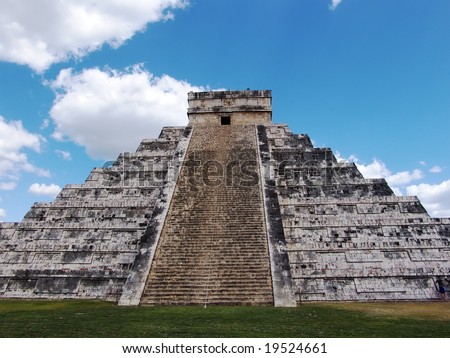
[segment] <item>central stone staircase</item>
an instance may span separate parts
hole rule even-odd
[[[273,297],[270,264],[267,243],[259,167],[257,159],[256,133],[254,125],[236,125],[218,126],[195,126],[184,163],[176,186],[157,249],[141,300],[141,305],[273,305]]]

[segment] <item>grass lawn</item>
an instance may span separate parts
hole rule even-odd
[[[0,337],[80,337],[107,338],[130,337],[169,337],[173,338],[186,337],[293,337],[297,338],[354,337],[450,337],[450,302],[396,303],[308,303],[295,308],[251,307],[175,307],[119,307],[112,303],[97,301],[16,301],[0,300]]]

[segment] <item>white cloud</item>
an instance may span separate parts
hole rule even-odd
[[[13,190],[16,188],[17,184],[16,182],[11,182],[11,181],[9,182],[0,182],[0,190],[6,190],[4,191]]]
[[[28,192],[35,195],[41,195],[53,197],[56,197],[61,190],[61,189],[58,185],[54,184],[47,185],[45,184],[34,183],[29,187]]]
[[[423,178],[423,172],[417,169],[412,170],[414,171],[406,171],[400,172],[387,176],[386,179],[389,184],[393,186],[404,185],[408,184],[413,181],[418,180]]]
[[[38,152],[41,150],[41,145],[42,139],[38,135],[32,134],[28,132],[24,129],[21,121],[10,121],[9,123],[0,115],[0,132],[1,134],[0,149],[2,153],[7,152],[14,152],[23,147],[27,147],[34,150]]]
[[[404,195],[402,189],[398,187],[396,187],[390,186],[390,187],[396,196],[402,196]]]
[[[357,162],[358,160],[358,158],[352,154],[349,158],[346,158],[342,157],[341,153],[337,151],[335,153],[335,157],[338,163],[339,162]]]
[[[390,177],[391,173],[383,162],[375,158],[371,164],[365,165],[361,163],[358,162],[357,158],[353,156],[356,160],[354,160],[358,168],[362,175],[366,178],[385,178]]]
[[[353,155],[348,159],[354,161],[362,175],[366,178],[385,178],[388,183],[397,193],[401,193],[401,189],[397,186],[402,186],[408,184],[413,181],[418,180],[423,178],[423,174],[421,170],[417,169],[410,171],[406,171],[398,172],[393,174],[387,167],[384,162],[375,158],[372,163],[366,165],[358,162],[358,158]]]
[[[0,209],[0,219],[4,218],[5,216],[6,218],[6,214],[7,215],[5,210],[1,208]]]
[[[434,217],[450,217],[450,179],[439,184],[434,184],[422,183],[415,185],[407,185],[414,181],[417,181],[424,178],[424,174],[421,170],[417,169],[410,171],[406,171],[398,172],[393,174],[381,160],[374,159],[372,163],[366,165],[359,162],[358,158],[353,155],[347,159],[341,156],[340,152],[336,152],[336,159],[339,161],[354,161],[364,178],[385,178],[389,185],[396,195],[400,196],[405,194],[408,195],[417,196],[424,206],[429,214]],[[442,171],[441,167],[435,166],[429,170],[435,173]],[[420,162],[421,165],[426,166],[426,162]]]
[[[72,160],[71,153],[66,151],[61,150],[57,149],[59,150],[55,150],[55,153],[64,160],[68,161]]]
[[[435,165],[437,166],[434,166],[431,168],[429,170],[430,173],[441,173],[443,169],[439,166]]]
[[[44,119],[42,122],[41,126],[40,127],[41,130],[48,128],[49,124],[50,124],[50,120],[48,119]]]
[[[8,181],[2,183],[11,189],[11,182],[17,181],[21,172],[33,173],[39,176],[47,176],[51,175],[48,171],[37,167],[30,163],[24,150],[29,149],[40,153],[42,144],[45,140],[39,135],[28,132],[23,126],[21,121],[7,121],[0,115],[0,179]]]
[[[343,0],[332,0],[331,4],[329,5],[329,9],[332,11],[334,11],[342,1]]]
[[[418,197],[426,208],[431,216],[440,217],[450,217],[450,180],[448,180],[435,185],[431,184],[421,183],[422,184],[408,186],[406,189],[408,195],[414,195]]]
[[[63,69],[50,85],[57,93],[50,115],[56,127],[53,137],[59,140],[68,139],[86,148],[87,153],[93,158],[102,159],[114,159],[121,151],[134,151],[143,138],[156,138],[163,126],[187,125],[187,92],[192,91],[199,91],[204,89],[165,75],[161,77],[156,77],[141,66],[137,65],[123,71],[111,70],[101,70],[97,68],[86,69],[79,73],[73,73],[71,69]]]
[[[41,72],[45,70],[55,63],[63,61],[70,57],[78,58],[98,49],[106,43],[114,48],[118,47],[133,36],[136,32],[143,31],[148,23],[162,21],[174,18],[171,10],[187,7],[188,0],[137,0],[129,1],[107,0],[42,0],[38,1],[18,0],[1,0],[0,5],[0,60],[27,65],[36,71]]]

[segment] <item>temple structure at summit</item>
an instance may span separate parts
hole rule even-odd
[[[439,299],[434,279],[450,274],[450,218],[431,218],[417,198],[396,196],[384,179],[365,179],[354,164],[338,162],[330,148],[315,148],[307,134],[293,134],[285,124],[272,124],[271,91],[263,90],[188,93],[188,125],[184,127],[164,127],[158,139],[143,139],[134,153],[122,153],[111,166],[93,169],[84,183],[66,185],[52,203],[35,203],[20,223],[0,223],[0,298],[100,299],[114,301],[122,305],[258,305],[295,306],[304,301],[429,300]]]

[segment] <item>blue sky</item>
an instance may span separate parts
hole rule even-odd
[[[65,184],[84,182],[91,169],[107,160],[114,160],[121,151],[134,151],[142,138],[156,137],[163,125],[186,125],[187,91],[217,89],[272,89],[274,122],[288,124],[294,133],[309,133],[316,146],[332,148],[339,159],[355,161],[365,177],[385,177],[398,194],[419,196],[432,216],[450,216],[450,162],[448,146],[450,127],[450,2],[445,0],[279,0],[137,0],[133,1],[101,0],[31,1],[19,0],[0,0],[0,221],[19,221],[35,201],[51,201]]]

